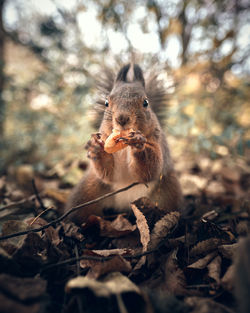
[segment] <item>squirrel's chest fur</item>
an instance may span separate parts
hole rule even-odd
[[[132,162],[132,156],[131,147],[127,147],[127,148],[119,151],[113,154],[114,158],[114,177],[112,185],[112,189],[115,190],[125,187],[137,181],[136,176],[130,169],[131,169],[130,163]],[[124,209],[129,208],[131,202],[132,202],[139,198],[144,197],[149,197],[156,184],[156,180],[151,182],[147,183],[147,186],[143,184],[138,185],[124,192],[115,195],[114,200],[114,207],[119,210],[120,209]]]

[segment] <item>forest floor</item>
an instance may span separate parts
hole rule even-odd
[[[78,227],[60,215],[72,186],[69,173],[75,172],[75,165],[64,164],[40,173],[35,172],[30,164],[8,169],[5,176],[0,177],[0,225],[1,229],[0,246],[0,312],[25,313],[62,312],[80,313],[112,312],[129,313],[150,312],[154,313],[167,312],[217,313],[248,312],[250,288],[250,241],[248,236],[250,229],[250,164],[243,158],[232,159],[228,158],[214,160],[201,156],[194,158],[184,158],[175,165],[182,186],[184,197],[184,205],[181,212],[173,212],[166,214],[148,199],[142,198],[132,203],[130,213],[120,214],[109,211],[104,217],[90,216],[86,223]],[[81,162],[78,171],[83,172],[87,165]]]

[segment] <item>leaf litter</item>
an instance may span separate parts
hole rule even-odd
[[[123,313],[136,312],[216,312],[248,312],[249,307],[250,277],[250,257],[249,224],[250,216],[249,185],[245,181],[250,175],[237,168],[231,170],[225,165],[218,168],[210,162],[210,166],[204,167],[202,162],[195,163],[184,172],[180,173],[184,197],[184,208],[179,212],[165,212],[149,199],[141,198],[133,202],[129,214],[116,214],[102,217],[91,215],[85,224],[78,226],[66,220],[60,222],[38,232],[32,232],[0,241],[0,312],[64,312],[119,312]],[[57,217],[65,202],[69,191],[63,188],[59,177],[42,175],[35,178],[39,183],[36,193],[32,188],[32,184],[27,184],[27,191],[19,170],[18,183],[4,176],[0,178],[0,193],[1,197],[0,216],[1,236],[42,227]],[[191,168],[199,168],[199,175]]]

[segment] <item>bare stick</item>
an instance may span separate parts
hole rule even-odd
[[[41,212],[34,218],[30,224],[30,226],[34,224],[35,221],[45,213],[48,211],[53,209],[53,207],[49,207],[51,208],[46,208],[45,210]]]
[[[105,256],[97,256],[85,255],[81,255],[83,256],[67,259],[54,264],[46,265],[41,271],[45,271],[50,269],[56,267],[64,265],[82,260],[89,260],[102,262],[107,261],[113,258],[114,256],[115,255]],[[140,257],[144,256],[157,252],[164,244],[165,246],[167,241],[167,248],[173,248],[173,242],[168,241],[168,236],[160,243],[159,243],[157,247],[150,250],[144,252],[131,255],[122,255],[123,258],[128,260],[142,258]],[[174,247],[176,247],[175,244]]]
[[[39,203],[42,210],[43,211],[47,210],[46,209],[46,207],[45,207],[43,202],[39,194],[36,184],[34,177],[32,180],[32,186],[37,199]]]
[[[30,201],[34,201],[36,199],[36,195],[32,195],[29,197],[16,202],[12,202],[8,204],[3,206],[0,208],[0,212],[5,210],[8,209],[14,208],[14,207],[22,205]]]
[[[114,195],[125,191],[141,183],[135,182],[128,186],[120,189],[116,191],[108,193],[104,195],[92,200],[72,208],[68,211],[58,218],[43,226],[36,228],[32,229],[28,229],[28,230],[10,234],[5,236],[0,236],[0,241],[15,237],[20,236],[34,232],[39,232],[46,229],[51,226],[54,226],[60,222],[68,216],[75,211],[79,209],[98,202]]]

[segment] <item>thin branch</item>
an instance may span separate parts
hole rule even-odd
[[[76,262],[77,268],[77,276],[80,276],[80,262],[78,261]],[[75,249],[74,247],[76,259],[79,259],[79,254],[77,245],[75,245]]]
[[[64,260],[57,263],[48,265],[43,268],[42,271],[45,271],[52,268],[71,263],[79,262],[81,260],[89,260],[102,262],[107,261],[113,258],[116,255],[105,256],[107,257],[101,256],[97,256],[83,255],[80,257],[76,257]],[[169,237],[172,233],[171,231],[166,237],[166,238],[159,243],[157,247],[150,250],[132,255],[122,255],[123,258],[128,260],[137,259],[141,258],[141,257],[149,255],[158,251],[162,246],[166,246],[171,249],[172,247],[176,247],[176,243],[170,240],[169,241]]]
[[[114,256],[115,255],[103,257],[104,256],[94,256],[84,255],[80,257],[76,257],[64,260],[60,262],[46,266],[45,267],[42,271],[45,271],[49,269],[63,265],[69,264],[70,263],[77,262],[81,260],[89,260],[102,262],[107,261],[113,258]],[[158,246],[158,247],[151,250],[149,250],[145,252],[132,255],[122,255],[123,258],[128,259],[135,259],[140,258],[143,256],[145,256],[153,253],[157,251],[161,245]]]
[[[48,207],[50,208],[47,208],[43,211],[38,214],[32,221],[30,224],[31,227],[32,223],[33,225],[35,221],[45,213],[48,211],[53,209],[53,207]]]
[[[34,201],[36,199],[36,195],[32,195],[29,197],[16,202],[12,202],[8,204],[3,206],[0,208],[0,212],[5,210],[8,209],[14,208],[14,207],[22,205],[26,203],[27,202]]]
[[[40,206],[40,208],[43,210],[41,211],[45,211],[47,209],[44,204],[39,194],[36,184],[34,177],[32,180],[32,186],[36,197],[38,202],[39,202]]]
[[[10,234],[8,235],[2,236],[0,237],[0,241],[19,236],[25,235],[34,232],[39,232],[48,228],[51,226],[54,226],[59,223],[67,217],[72,213],[79,209],[96,203],[102,200],[112,196],[119,193],[123,192],[141,183],[135,182],[128,186],[120,189],[116,191],[108,193],[104,195],[92,200],[72,208],[68,211],[63,214],[63,215],[56,219],[43,226],[36,228],[32,229],[28,229],[28,230]]]

